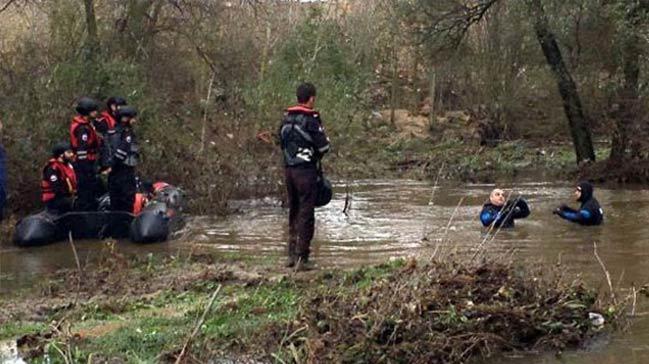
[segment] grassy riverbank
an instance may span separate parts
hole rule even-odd
[[[471,358],[498,354],[505,351],[556,350],[583,345],[600,330],[589,321],[589,312],[602,313],[606,319],[605,330],[612,328],[619,308],[608,303],[578,281],[565,281],[553,269],[532,270],[494,258],[470,263],[458,258],[445,257],[443,261],[399,260],[381,265],[350,270],[319,270],[297,274],[277,267],[281,264],[272,258],[261,260],[230,256],[199,255],[156,257],[127,257],[114,253],[108,243],[102,261],[81,270],[59,271],[40,281],[39,286],[0,299],[0,339],[17,339],[23,356],[40,363],[46,357],[55,362],[173,362],[185,346],[184,359],[189,362],[220,358],[285,362],[374,362],[385,360],[400,362],[463,362]]]

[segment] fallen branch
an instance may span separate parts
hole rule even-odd
[[[212,295],[202,315],[196,325],[190,336],[186,340],[182,349],[180,353],[176,359],[175,364],[179,364],[182,360],[186,354],[188,348],[192,341],[198,333],[200,328],[203,324],[208,313],[211,309],[216,298],[222,286],[220,284]]]

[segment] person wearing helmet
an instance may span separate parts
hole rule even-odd
[[[289,230],[287,267],[294,267],[298,270],[306,270],[312,268],[309,260],[310,246],[314,233],[315,216],[314,211],[317,201],[319,170],[319,163],[324,154],[328,152],[330,147],[329,139],[325,133],[319,113],[314,108],[316,96],[316,87],[310,83],[303,83],[296,90],[298,105],[288,108],[285,112],[279,132],[279,137],[284,158],[285,172],[289,209]]]
[[[53,147],[51,156],[43,170],[41,184],[41,200],[46,206],[47,211],[56,214],[62,214],[71,211],[77,187],[77,178],[73,167],[71,163],[74,156],[72,148],[68,142],[60,142]]]
[[[108,98],[106,105],[106,110],[102,112],[99,117],[95,120],[94,124],[96,131],[100,136],[105,137],[109,132],[115,128],[116,124],[116,116],[119,108],[127,105],[127,101],[123,97],[116,96]]]
[[[108,179],[108,187],[111,204],[111,211],[127,212],[132,213],[135,200],[135,196],[137,187],[135,169],[139,162],[139,147],[133,130],[133,126],[136,121],[137,113],[136,109],[131,106],[122,106],[117,113],[117,123],[115,129],[115,133],[110,135],[104,144],[107,151],[101,154],[106,157],[102,162],[102,168],[109,168]],[[129,228],[120,222],[119,226],[113,224],[112,231],[113,236],[118,237],[127,235]]]
[[[76,108],[77,114],[73,119],[70,128],[70,143],[76,156],[74,167],[76,173],[78,186],[78,196],[75,208],[80,211],[95,211],[97,208],[97,199],[101,194],[102,190],[102,186],[97,174],[96,165],[100,144],[100,139],[91,122],[98,117],[98,104],[92,99],[88,97],[81,97],[78,102]]]
[[[566,220],[582,225],[600,225],[603,221],[603,211],[598,202],[593,195],[594,189],[592,184],[588,182],[580,182],[576,187],[574,194],[575,200],[581,203],[580,209],[576,210],[571,208],[566,205],[562,205],[553,211],[553,213]]]
[[[133,208],[133,214],[135,215],[139,214],[154,197],[155,193],[154,187],[152,182],[148,181],[143,181],[139,183],[139,187],[138,191],[135,196]]]

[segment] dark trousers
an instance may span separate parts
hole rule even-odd
[[[103,188],[101,182],[98,177],[95,168],[95,163],[88,161],[79,161],[74,164],[75,173],[77,178],[77,196],[75,209],[79,211],[96,211],[98,206],[97,198],[103,193]]]
[[[114,212],[123,212],[132,213],[136,190],[136,182],[135,173],[132,168],[124,168],[120,169],[115,169],[109,173],[108,180],[108,187],[110,199],[110,210]],[[126,215],[122,214],[112,214],[108,231],[111,236],[118,238],[127,237],[129,233],[130,218]]]
[[[310,251],[310,244],[314,234],[315,217],[314,212],[317,194],[317,170],[313,168],[286,167],[285,172],[285,176],[288,194],[289,214],[289,232],[288,253],[290,257],[301,258],[305,263],[308,259]]]
[[[47,202],[46,203],[46,210],[53,214],[63,214],[68,212],[73,209],[73,205],[72,198],[65,196],[58,196],[53,199]]]

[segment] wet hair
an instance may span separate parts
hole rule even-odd
[[[316,88],[313,84],[306,82],[307,83],[303,83],[297,87],[296,94],[298,103],[304,103],[308,102],[311,97],[315,97],[316,95]]]

